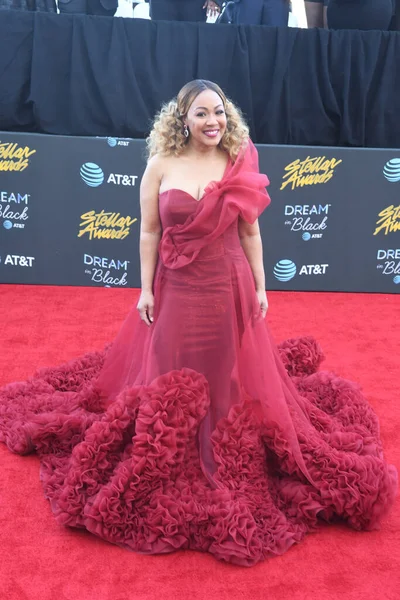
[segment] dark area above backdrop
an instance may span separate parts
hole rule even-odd
[[[0,16],[0,130],[35,132],[57,134],[143,138],[148,133],[152,118],[163,102],[173,97],[184,83],[196,77],[215,80],[242,109],[250,125],[252,137],[257,143],[335,146],[400,147],[400,77],[396,74],[400,47],[400,32],[303,30],[297,29],[168,22],[152,22],[147,20],[1,11]]]

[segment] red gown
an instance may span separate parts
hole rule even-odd
[[[112,346],[104,352],[88,354],[60,367],[43,369],[27,382],[13,383],[0,390],[0,437],[14,453],[37,452],[41,459],[41,477],[47,498],[59,523],[85,529],[113,543],[143,553],[162,553],[187,548],[210,552],[218,559],[247,566],[273,555],[281,554],[317,527],[319,521],[344,521],[356,529],[375,529],[396,498],[397,470],[384,460],[377,418],[356,384],[317,369],[324,356],[313,338],[291,339],[276,347],[259,309],[253,277],[238,236],[238,217],[252,223],[269,203],[266,175],[259,175],[257,151],[250,142],[233,165],[229,162],[222,181],[210,184],[199,202],[178,188],[160,194],[160,214],[163,230],[154,282],[155,306],[154,324],[148,329],[133,307]]]

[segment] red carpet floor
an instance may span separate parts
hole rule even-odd
[[[55,523],[48,504],[43,497],[39,477],[39,465],[36,456],[21,457],[12,455],[0,444],[0,598],[6,600],[259,600],[337,600],[398,600],[400,596],[400,520],[399,501],[379,532],[355,532],[343,526],[325,526],[283,555],[248,569],[221,564],[210,556],[192,552],[184,552],[163,556],[143,556],[130,553],[85,533],[63,528]],[[309,333],[319,340],[327,356],[323,367],[360,382],[380,419],[382,436],[388,461],[400,467],[400,400],[399,396],[400,356],[399,298],[395,296],[309,293],[270,293],[269,322],[277,340]],[[0,383],[25,379],[38,367],[57,364],[90,350],[102,348],[104,343],[112,339],[126,313],[137,297],[136,291],[105,288],[68,288],[2,285],[0,289],[1,305],[0,334]]]

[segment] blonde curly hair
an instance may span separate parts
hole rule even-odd
[[[235,160],[245,140],[249,139],[249,130],[246,124],[241,111],[225,95],[219,86],[211,81],[203,80],[193,80],[185,85],[174,99],[164,105],[155,118],[152,129],[146,141],[149,159],[156,154],[167,156],[172,155],[179,156],[184,150],[189,140],[184,135],[184,120],[192,103],[199,94],[206,90],[211,90],[217,93],[221,98],[225,111],[227,122],[226,130],[219,145],[221,149],[227,152],[231,159]]]

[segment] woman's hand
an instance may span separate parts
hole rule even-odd
[[[217,17],[221,11],[220,7],[217,3],[212,0],[206,0],[206,1],[203,7],[207,12],[207,17]]]
[[[152,292],[142,291],[137,305],[137,310],[139,311],[140,317],[149,327],[153,321],[154,307],[154,296]]]
[[[265,290],[259,290],[261,291],[256,291],[257,296],[260,307],[261,313],[262,318],[264,319],[266,315],[268,308],[268,303],[267,296]]]

